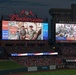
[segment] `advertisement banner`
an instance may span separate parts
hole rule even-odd
[[[52,70],[56,69],[56,65],[51,65],[50,68],[50,70]]]
[[[37,70],[49,70],[49,66],[41,66],[37,68],[39,69]]]
[[[28,67],[28,71],[37,71],[37,67]]]

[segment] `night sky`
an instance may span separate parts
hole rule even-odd
[[[42,18],[49,17],[49,11],[48,13],[49,9],[54,8],[71,8],[71,4],[75,3],[74,4],[76,3],[76,0],[0,0],[0,14],[3,14],[1,13],[6,14],[10,14],[16,12],[20,12],[22,10],[31,10],[35,13],[36,12],[37,13],[39,17],[44,17]]]

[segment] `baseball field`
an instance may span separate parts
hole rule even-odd
[[[34,72],[36,73],[32,72],[34,73],[29,73],[26,75],[75,75],[76,73],[76,69],[70,69],[68,70],[63,70],[51,71],[39,72]],[[23,74],[21,75],[25,75],[27,74]]]
[[[24,72],[20,73],[22,72],[11,74],[13,73],[7,75],[75,75],[76,73],[76,69],[65,69],[61,70],[60,68],[60,70],[46,71],[44,69],[44,71],[30,72]],[[0,60],[0,71],[3,70],[7,70],[19,68],[22,68],[25,67],[13,61],[7,60]]]

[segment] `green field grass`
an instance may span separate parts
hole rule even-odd
[[[40,72],[36,72],[24,74],[22,75],[76,75],[76,69],[71,69],[73,70],[68,69],[70,70],[62,70],[54,71],[50,71]]]
[[[25,74],[22,75],[76,75],[76,69],[68,69],[66,70],[61,70],[51,71],[47,71],[33,72],[28,72]],[[9,60],[0,60],[0,70],[8,70],[12,69],[23,68],[24,66],[17,63],[13,61]]]
[[[0,70],[6,70],[11,69],[22,68],[23,66],[13,61],[9,60],[0,60]]]

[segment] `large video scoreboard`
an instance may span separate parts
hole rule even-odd
[[[2,24],[2,40],[48,40],[48,23],[32,22],[28,22],[16,21],[4,21],[3,19]]]
[[[56,42],[76,42],[76,24],[72,23],[56,23],[55,28],[55,38]]]

